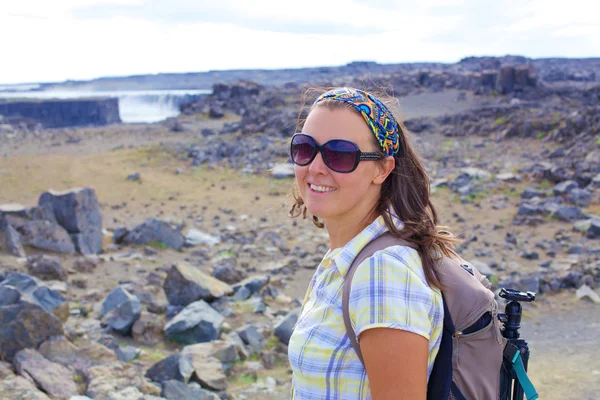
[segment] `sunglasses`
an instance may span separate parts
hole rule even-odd
[[[362,152],[357,144],[347,140],[339,139],[334,139],[320,145],[316,142],[314,138],[308,135],[299,133],[292,136],[291,147],[291,157],[293,162],[300,166],[305,166],[311,163],[319,152],[321,153],[323,160],[330,170],[340,173],[349,173],[354,171],[357,167],[360,161],[374,161],[383,159],[385,157],[382,153],[372,152]]]

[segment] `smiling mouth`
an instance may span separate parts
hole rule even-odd
[[[309,184],[309,188],[310,188],[312,192],[319,193],[329,193],[334,191],[338,189],[326,186],[322,186],[311,184]]]

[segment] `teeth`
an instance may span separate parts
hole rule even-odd
[[[310,186],[312,190],[319,192],[330,192],[335,190],[336,189],[324,186],[318,186],[311,184]]]

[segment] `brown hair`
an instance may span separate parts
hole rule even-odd
[[[460,240],[449,231],[447,227],[438,225],[438,216],[430,197],[430,181],[423,164],[409,139],[409,132],[401,121],[397,119],[398,123],[400,148],[395,156],[395,167],[382,185],[380,198],[373,212],[376,215],[382,215],[386,225],[391,234],[398,237],[417,244],[428,285],[443,289],[435,272],[436,262],[443,256],[455,256],[454,245]],[[290,210],[289,215],[293,218],[301,215],[306,219],[307,209],[295,186],[293,191],[294,203]],[[327,100],[319,103],[316,107],[326,107],[330,109],[336,109],[347,107],[357,112],[351,105],[335,100]],[[403,229],[398,229],[394,224],[391,209],[404,224]],[[313,223],[321,229],[325,226],[317,217],[313,215]],[[393,100],[388,95],[382,95],[378,99]],[[299,116],[298,129],[304,121]],[[373,140],[379,149],[379,144],[373,134]],[[309,96],[314,90],[308,90]]]

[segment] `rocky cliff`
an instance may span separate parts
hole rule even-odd
[[[117,98],[107,98],[103,99],[76,99],[62,100],[58,99],[44,100],[0,100],[0,115],[7,117],[9,121],[13,119],[39,122],[46,128],[70,127],[75,126],[100,125],[106,125],[121,122],[119,114],[119,106]]]

